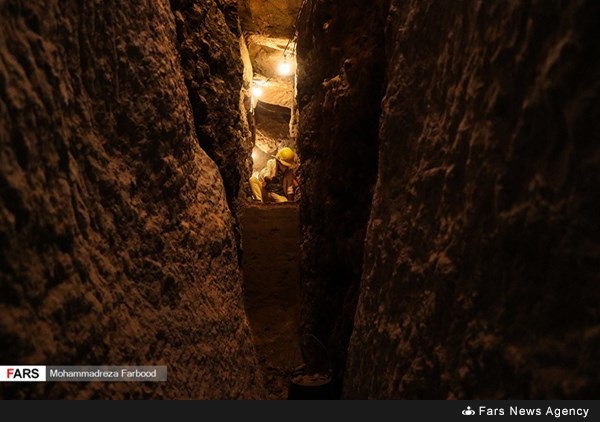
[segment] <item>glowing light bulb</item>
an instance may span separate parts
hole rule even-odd
[[[278,73],[285,76],[289,75],[291,71],[291,67],[289,63],[286,62],[288,61],[282,61],[278,66]]]
[[[257,98],[261,97],[262,96],[264,91],[263,90],[260,86],[254,86],[252,89],[252,95]]]

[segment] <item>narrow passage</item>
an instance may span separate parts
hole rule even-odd
[[[241,213],[243,256],[244,291],[247,314],[254,334],[258,357],[263,371],[269,400],[284,400],[288,398],[288,384],[293,369],[302,363],[299,347],[300,292],[299,285],[299,224],[297,203],[267,204],[266,203],[247,204]]]

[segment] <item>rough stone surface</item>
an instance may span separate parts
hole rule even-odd
[[[594,399],[600,392],[600,292],[598,274],[600,258],[598,213],[600,173],[599,127],[600,55],[599,33],[600,7],[596,1],[549,2],[545,1],[469,2],[392,1],[386,32],[388,86],[383,104],[379,171],[368,230],[361,293],[349,351],[343,398],[417,399]]]
[[[355,309],[362,266],[363,244],[377,165],[377,147],[379,106],[382,95],[384,63],[383,39],[384,15],[381,1],[365,2],[335,0],[331,1],[312,1],[308,0],[300,16],[298,47],[298,108],[300,117],[297,143],[301,161],[300,174],[303,195],[300,212],[302,228],[301,276],[302,290],[303,349],[305,362],[315,370],[333,369],[336,381],[340,384]]]
[[[290,146],[295,150],[297,148],[292,143],[289,134],[289,129],[290,109],[283,107],[274,106],[258,100],[255,110],[256,134],[255,144],[262,150],[274,156],[281,147]]]
[[[265,398],[265,394],[248,323],[242,306],[241,281],[232,219],[217,166],[199,147],[177,50],[176,20],[167,1],[136,2],[54,1],[1,2],[0,7],[0,341],[1,364],[109,365],[168,365],[167,383],[3,383],[0,387],[0,398],[88,399],[163,398]],[[213,90],[231,98],[239,94],[215,77]]]
[[[285,38],[290,37],[302,0],[237,0],[241,23],[244,30],[252,33],[268,35],[270,37]]]
[[[246,118],[246,111],[241,104],[240,97],[243,86],[243,62],[241,57],[239,41],[241,35],[239,25],[235,24],[237,17],[235,0],[223,2],[188,0],[170,0],[176,21],[178,45],[186,84],[194,116],[195,127],[200,145],[217,164],[221,173],[231,208],[235,210],[239,193],[243,192],[251,173],[251,161],[252,139]]]
[[[299,282],[299,239],[298,204],[289,203],[251,203],[240,210],[243,233],[244,249],[243,262],[244,284],[244,295],[248,318],[254,334],[257,353],[263,371],[268,400],[287,400],[290,380],[295,368],[301,364],[301,354],[299,350],[299,305],[300,301]],[[275,260],[273,251],[278,251]]]

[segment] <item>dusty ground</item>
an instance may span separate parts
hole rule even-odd
[[[248,316],[255,338],[257,351],[268,392],[268,398],[272,400],[287,400],[289,379],[293,369],[302,363],[299,347],[299,306],[300,302],[299,279],[299,238],[298,205],[293,203],[283,204],[264,204],[252,203],[244,207],[241,214],[243,237],[243,252],[244,294]]]

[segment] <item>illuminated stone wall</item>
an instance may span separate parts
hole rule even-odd
[[[0,364],[94,365],[167,365],[167,383],[1,383],[0,398],[89,399],[251,399],[265,396],[242,300],[241,278],[232,218],[219,169],[200,147],[181,64],[176,27],[186,16],[173,14],[169,1],[103,3],[89,0],[4,2],[0,6],[0,257]],[[208,72],[216,57],[194,58],[207,73],[193,75],[194,82],[225,97],[237,98],[240,89]],[[223,55],[239,53],[237,39],[221,37],[223,15],[215,15],[204,31],[224,43],[237,43],[221,50],[223,67],[236,60]],[[240,110],[234,100],[230,109],[219,107],[219,113],[235,115]]]
[[[595,399],[600,391],[600,285],[599,281],[600,235],[598,215],[600,172],[599,82],[600,56],[597,23],[600,18],[600,6],[594,1],[566,2],[450,2],[393,0],[386,26],[387,86],[382,106],[378,176],[367,234],[361,291],[349,353],[343,398],[422,399]]]

